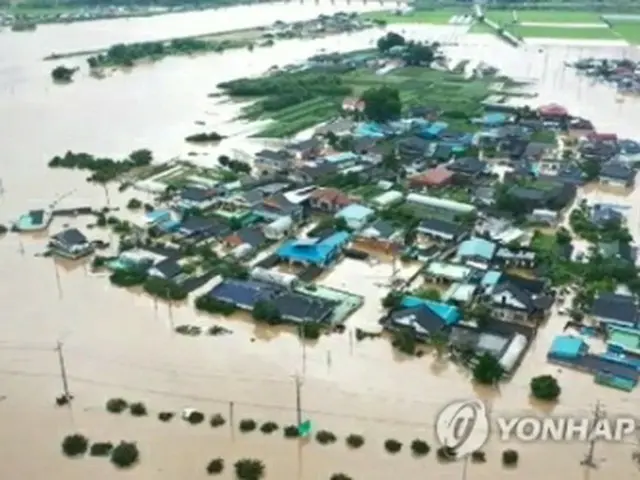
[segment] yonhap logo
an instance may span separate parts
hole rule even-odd
[[[454,451],[457,458],[462,458],[481,448],[488,441],[490,430],[488,412],[483,402],[479,400],[462,400],[448,404],[437,416],[435,428],[436,436],[441,445],[450,448]]]

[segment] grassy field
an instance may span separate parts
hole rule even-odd
[[[396,70],[384,75],[377,75],[374,70],[361,69],[347,73],[343,77],[346,83],[350,85],[356,95],[368,89],[383,86],[393,86],[399,90],[403,104],[407,108],[426,105],[450,112],[464,112],[470,114],[474,113],[479,109],[480,103],[488,94],[492,81],[487,79],[467,81],[458,74],[417,67],[408,67]],[[267,116],[257,117],[248,115],[252,118],[269,119],[273,122],[255,136],[280,138],[291,136],[300,131],[314,126],[339,115],[342,99],[320,97],[272,113]],[[457,130],[470,132],[478,129],[462,120],[453,118],[448,120]]]
[[[560,24],[567,23],[602,23],[598,14],[593,12],[571,11],[520,10],[516,10],[517,16],[519,22],[525,22],[556,23]],[[486,17],[498,23],[512,22],[513,18],[512,10],[507,10],[493,11],[489,9],[484,12]]]
[[[385,21],[389,24],[409,23],[413,24],[418,23],[422,23],[442,25],[446,25],[453,16],[459,15],[470,14],[472,10],[463,8],[457,9],[451,8],[449,9],[442,9],[431,11],[420,11],[399,15],[394,12],[374,12],[363,14],[362,17],[374,20],[381,20]]]
[[[618,39],[624,40],[632,44],[636,45],[640,44],[640,21],[634,21],[636,22],[629,21],[619,22],[617,21],[613,23],[613,28],[612,30]]]
[[[608,28],[565,28],[560,26],[556,27],[546,26],[526,26],[516,25],[508,28],[511,32],[524,38],[546,38],[569,39],[616,40],[618,38],[613,31]]]

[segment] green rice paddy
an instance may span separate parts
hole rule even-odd
[[[493,80],[483,79],[466,80],[458,74],[417,67],[400,68],[384,75],[377,75],[373,69],[360,69],[343,75],[344,81],[352,87],[352,91],[356,95],[368,89],[383,86],[393,86],[399,90],[405,107],[428,105],[448,111],[476,112],[481,102],[488,94]],[[290,136],[338,116],[342,99],[327,97],[319,97],[269,114],[268,118],[273,122],[254,136],[265,138],[281,138]],[[473,127],[463,122],[456,126],[465,131],[469,130]]]
[[[640,20],[630,21],[616,21],[611,23],[614,25],[612,30],[618,39],[626,40],[628,43],[637,45],[640,44]]]
[[[520,10],[516,10],[516,13],[518,21],[524,23],[530,22],[535,23],[555,23],[559,24],[570,23],[602,23],[599,14],[592,12],[570,11]],[[497,23],[509,23],[513,21],[513,10],[507,10],[493,11],[489,9],[485,13],[485,17]]]
[[[444,25],[448,24],[452,17],[460,15],[471,14],[471,9],[453,8],[447,8],[443,9],[422,11],[415,11],[399,15],[392,11],[380,12],[372,12],[361,15],[364,18],[375,20],[384,21],[390,24],[399,24],[403,23],[408,24],[425,23],[429,24]]]
[[[532,26],[515,25],[506,27],[510,32],[523,38],[545,38],[568,39],[610,40],[616,40],[620,38],[610,29],[605,27],[580,27],[580,28],[557,26],[559,27],[543,26]]]

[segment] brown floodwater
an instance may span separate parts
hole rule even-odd
[[[109,461],[90,458],[69,461],[60,454],[60,441],[67,433],[82,432],[94,441],[137,441],[142,455],[140,464],[124,475],[141,479],[205,478],[204,468],[209,459],[222,456],[230,466],[238,458],[253,457],[265,461],[268,479],[328,479],[332,473],[342,471],[357,479],[426,478],[463,479],[464,464],[439,465],[434,455],[415,460],[407,449],[411,439],[421,437],[433,443],[434,416],[450,400],[479,396],[489,402],[494,415],[548,414],[550,409],[529,400],[529,378],[546,372],[558,376],[564,392],[553,412],[587,416],[598,399],[611,415],[634,412],[639,393],[623,393],[595,385],[590,377],[545,363],[548,346],[567,320],[556,313],[541,330],[514,379],[497,390],[475,388],[465,371],[427,352],[422,358],[408,358],[394,351],[386,338],[355,340],[350,330],[375,326],[391,265],[369,265],[349,260],[321,278],[324,285],[351,290],[365,297],[365,306],[348,321],[348,331],[302,345],[293,331],[262,328],[245,318],[219,318],[197,314],[191,307],[156,303],[140,292],[112,288],[104,277],[92,275],[83,263],[59,262],[34,256],[43,250],[46,236],[10,234],[0,239],[0,303],[4,311],[0,325],[0,462],[3,478],[37,480],[51,476],[70,479],[112,479],[115,475]],[[209,126],[228,125],[237,109],[205,97],[219,81],[247,70],[258,73],[280,59],[289,62],[342,42],[329,39],[275,46],[271,58],[245,52],[188,59],[171,59],[99,80],[81,75],[73,85],[61,87],[49,83],[50,66],[39,59],[52,51],[93,47],[116,42],[208,31],[212,22],[232,29],[227,16],[204,20],[190,29],[174,16],[154,19],[102,22],[46,27],[22,36],[4,31],[0,38],[0,118],[3,194],[0,198],[0,222],[7,223],[28,209],[46,206],[62,193],[73,192],[61,205],[104,205],[104,192],[87,184],[83,174],[46,169],[49,157],[70,148],[108,155],[123,155],[136,148],[149,147],[163,159],[192,149],[181,142],[196,120],[206,119]],[[581,444],[541,444],[511,445],[522,453],[519,468],[505,471],[498,456],[506,446],[495,441],[487,447],[488,463],[467,466],[466,479],[523,478],[578,479],[633,478],[639,473],[631,460],[633,444],[597,445],[595,456],[601,468],[586,472],[579,464],[588,446]],[[156,412],[191,407],[228,417],[232,401],[234,423],[245,417],[287,425],[296,422],[296,374],[302,378],[301,405],[303,418],[312,420],[315,428],[331,430],[340,437],[336,446],[286,440],[281,435],[241,434],[226,427],[190,426],[178,419],[167,425],[155,420]],[[104,410],[105,399],[117,396],[146,402],[151,414],[147,419],[108,415]],[[233,331],[228,335],[191,338],[173,334],[173,326],[182,324],[221,325]],[[62,341],[69,386],[75,397],[72,409],[53,406],[63,387],[55,345]],[[367,444],[357,452],[346,449],[343,438],[350,433],[364,434]],[[389,456],[382,447],[386,438],[395,438],[406,443],[401,453]],[[124,205],[129,197],[112,190],[109,195],[113,204]],[[273,14],[275,20],[297,6],[290,5]],[[49,232],[60,230],[64,222],[56,219]],[[77,226],[88,223],[81,220],[64,221]],[[92,238],[105,235],[90,229]],[[220,478],[232,478],[230,469]]]

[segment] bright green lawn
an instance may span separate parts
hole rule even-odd
[[[25,4],[18,4],[5,7],[0,7],[0,11],[6,11],[14,15],[44,16],[51,16],[70,12],[79,9],[67,6],[52,6],[49,8],[44,7],[32,6]]]
[[[570,39],[615,40],[619,38],[608,28],[579,28],[551,27],[519,26],[512,26],[508,28],[511,32],[524,38],[547,38]]]
[[[572,11],[521,10],[516,10],[519,23],[521,22],[560,23],[602,23],[597,13],[590,12]],[[507,10],[493,11],[489,9],[485,10],[486,17],[498,23],[512,22],[513,18],[512,10]]]
[[[450,19],[454,16],[468,14],[472,13],[470,9],[442,9],[431,11],[420,11],[399,15],[394,12],[389,11],[383,12],[372,12],[361,15],[365,18],[376,20],[385,20],[388,24],[409,23],[421,23],[445,25],[449,23]]]
[[[640,21],[636,22],[625,22],[619,23],[617,22],[613,23],[613,30],[616,35],[620,38],[632,44],[640,44]]]
[[[558,26],[539,26],[505,25],[505,29],[515,35],[520,36],[526,40],[528,38],[545,38],[568,39],[610,40],[620,40],[623,35],[618,32],[618,35],[608,28],[598,28],[594,27],[580,28],[574,28]],[[469,32],[473,33],[495,33],[492,29],[485,24],[475,23]],[[640,33],[638,33],[638,38],[640,41]]]

